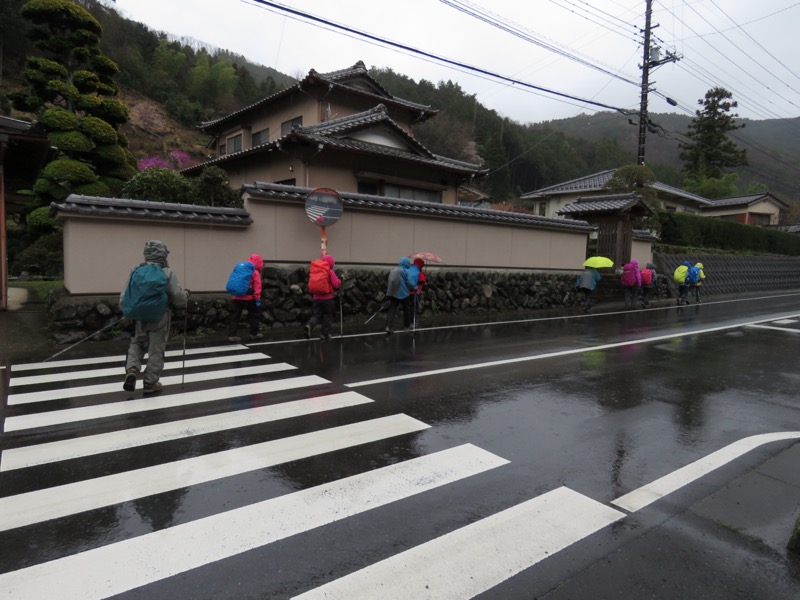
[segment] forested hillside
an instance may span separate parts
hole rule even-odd
[[[394,95],[439,109],[439,115],[415,128],[415,135],[433,152],[470,161],[481,159],[490,176],[474,184],[498,201],[514,200],[519,194],[590,173],[636,162],[638,128],[628,125],[628,117],[607,112],[538,124],[520,124],[477,102],[453,81],[417,81],[384,67],[374,67],[370,73]],[[253,64],[245,58],[195,41],[176,40],[166,32],[155,32],[143,25],[124,19],[111,7],[96,0],[80,0],[103,26],[102,51],[119,64],[122,99],[131,109],[131,119],[125,130],[136,158],[180,149],[200,161],[206,154],[207,140],[195,130],[196,123],[237,110],[293,83],[294,79],[266,66]],[[740,169],[742,185],[758,181],[788,199],[800,199],[797,183],[800,147],[795,141],[800,119],[788,121],[747,121],[747,127],[735,133],[750,153],[751,168]],[[23,85],[25,58],[33,49],[24,36],[27,25],[18,12],[25,0],[2,0],[2,19],[0,23],[0,96]],[[683,181],[676,140],[651,134],[647,137],[647,162],[660,180],[680,187]],[[671,138],[670,132],[685,132],[691,118],[677,115],[651,115]],[[3,101],[0,112],[14,116],[9,105]]]

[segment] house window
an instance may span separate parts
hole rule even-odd
[[[219,146],[219,156],[224,156],[226,153],[226,146],[223,144]]]
[[[281,124],[281,137],[282,137],[290,133],[295,125],[302,126],[303,122],[302,115],[293,119],[286,121]]]
[[[372,181],[363,181],[359,180],[358,183],[357,191],[359,194],[372,195],[380,195],[380,187],[378,182]]]
[[[226,149],[226,154],[229,154],[243,150],[242,149],[242,133],[237,135],[229,138],[227,138]]]
[[[252,134],[251,143],[251,147],[256,147],[266,143],[269,141],[269,128],[256,132]]]
[[[539,202],[538,207],[538,215],[541,216],[546,216],[546,206],[547,208],[546,202]]]
[[[405,199],[441,203],[441,191],[416,188],[392,184],[384,184],[384,196]]]
[[[771,221],[770,214],[754,214],[752,222],[756,225],[762,226],[769,225]]]

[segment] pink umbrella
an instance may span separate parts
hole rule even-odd
[[[409,255],[409,259],[413,261],[418,258],[421,259],[427,263],[441,263],[445,262],[436,254],[432,252],[426,251],[422,252],[417,252],[413,254]]]

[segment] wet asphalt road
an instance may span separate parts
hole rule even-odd
[[[800,347],[800,295],[792,294],[618,313],[565,316],[423,329],[414,333],[352,335],[324,343],[302,339],[250,344],[215,367],[176,360],[175,371],[186,379],[167,388],[159,400],[180,394],[186,402],[147,410],[131,408],[103,418],[90,411],[105,405],[129,406],[142,395],[122,393],[118,375],[85,376],[92,364],[48,367],[56,381],[4,388],[0,497],[10,499],[45,488],[59,491],[42,502],[51,506],[64,502],[63,486],[167,464],[168,489],[0,530],[0,597],[24,597],[29,580],[69,578],[55,590],[74,589],[76,598],[92,597],[82,586],[91,578],[119,580],[118,569],[132,580],[109,588],[124,598],[290,598],[443,537],[447,540],[480,521],[565,488],[569,497],[554,500],[557,517],[544,528],[559,532],[596,510],[621,510],[612,501],[742,439],[767,433],[800,431],[797,358]],[[732,481],[797,443],[786,439],[761,446],[643,507],[607,517],[614,523],[591,526],[556,553],[545,544],[546,559],[526,557],[517,568],[508,549],[480,557],[477,565],[494,564],[506,575],[479,588],[482,598],[798,598],[800,582],[780,554],[789,533],[771,521],[766,509],[758,532],[764,549],[756,553],[717,531],[720,526],[690,510]],[[187,468],[174,462],[306,435],[297,447],[311,447],[322,432],[400,415],[416,420],[418,429],[213,479],[183,484]],[[432,570],[421,592],[411,591],[421,579],[393,564],[390,579],[402,581],[400,597],[468,597],[480,592],[456,582],[480,579],[468,542],[438,548],[423,564]],[[407,492],[394,476],[336,487],[340,484],[468,446],[475,447],[484,463],[465,475],[449,475],[451,468],[405,475],[413,489]],[[207,417],[212,421],[268,406],[283,407],[298,401],[312,405],[305,412],[218,430],[193,430],[186,420]],[[84,456],[70,457],[69,443],[123,434],[123,441],[149,428],[172,424],[189,435],[157,437],[139,445],[124,441]],[[300,377],[324,378],[310,387],[258,392],[195,402],[207,390],[262,381],[287,381]],[[259,351],[287,370],[198,381],[192,375],[260,364]],[[29,403],[9,403],[14,395],[113,382],[115,391],[82,392]],[[285,533],[253,542],[241,542],[279,510],[272,501],[285,501],[274,527]],[[23,416],[49,414],[55,424],[14,429]],[[324,404],[330,394],[359,397],[358,403],[338,408]],[[47,462],[20,451],[60,444]],[[468,562],[451,565],[443,558],[461,552]],[[364,593],[363,598],[390,597],[382,590]],[[454,460],[459,467],[472,459],[459,453]],[[240,520],[216,520],[221,515],[241,514]],[[301,496],[329,485],[319,497]],[[587,507],[570,508],[573,496]],[[357,597],[346,587],[339,597]],[[11,367],[11,377],[28,375]]]

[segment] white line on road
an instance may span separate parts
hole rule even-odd
[[[45,391],[10,394],[7,401],[9,405],[14,405],[74,398],[82,398],[88,396],[122,391],[122,379],[120,382],[54,389]],[[201,382],[217,379],[226,379],[264,374],[296,369],[294,366],[284,363],[276,363],[233,369],[213,370],[200,373],[192,373],[159,378],[164,386]]]
[[[427,429],[429,425],[402,414],[322,430],[196,457],[6,497],[0,498],[0,531],[6,530],[186,487],[317,455]]]
[[[566,350],[492,361],[418,372],[346,384],[347,387],[354,388],[415,378],[431,376],[482,368],[502,366],[506,365],[586,353],[634,345],[649,343],[682,337],[735,329],[763,322],[773,321],[773,318],[751,322],[694,330],[685,330],[680,333],[669,334],[614,343],[583,347]]]
[[[44,374],[12,377],[9,385],[13,388],[20,386],[58,382],[62,382],[105,377],[120,376],[124,375],[124,370],[119,367],[111,367],[100,369],[76,370],[68,372],[63,372]],[[247,361],[262,360],[269,359],[267,355],[257,352],[251,352],[240,354],[209,357],[184,361],[175,361],[165,362],[163,369],[167,371],[183,368],[189,369],[204,366],[210,366],[222,364],[230,364]]]
[[[124,365],[126,359],[126,355],[118,355],[114,356],[107,356],[88,358],[74,359],[70,359],[58,361],[15,364],[12,368],[12,372],[68,367],[117,362]],[[188,356],[191,355],[248,350],[247,346],[236,344],[229,344],[229,345],[187,349],[184,353]],[[184,355],[183,350],[172,350],[165,352],[165,357],[170,358]]]
[[[762,445],[777,441],[796,439],[800,439],[800,432],[781,432],[756,435],[741,439],[692,463],[674,471],[613,501],[612,504],[630,512],[634,512],[679,489],[707,474],[733,461],[748,452]]]
[[[0,575],[0,588],[8,599],[51,598],[85,600],[113,596],[274,542],[502,466],[508,461],[474,446],[467,444],[258,503],[51,561]]]
[[[86,420],[133,414],[148,411],[185,406],[220,400],[275,392],[331,383],[319,376],[302,376],[297,377],[181,393],[169,395],[159,395],[154,397],[67,409],[7,417],[2,428],[7,432],[77,422]]]
[[[439,600],[459,600],[476,596],[582,539],[623,518],[624,514],[567,488],[561,487],[377,563],[296,597],[300,600],[373,600],[396,600],[432,598]]]
[[[6,471],[130,448],[280,420],[373,402],[371,399],[355,392],[343,392],[272,405],[141,427],[15,448],[5,449],[0,457],[0,471]]]
[[[792,333],[796,334],[800,333],[800,329],[797,329],[785,327],[778,327],[766,325],[752,324],[747,326],[750,328],[761,329],[780,331],[786,333]]]

